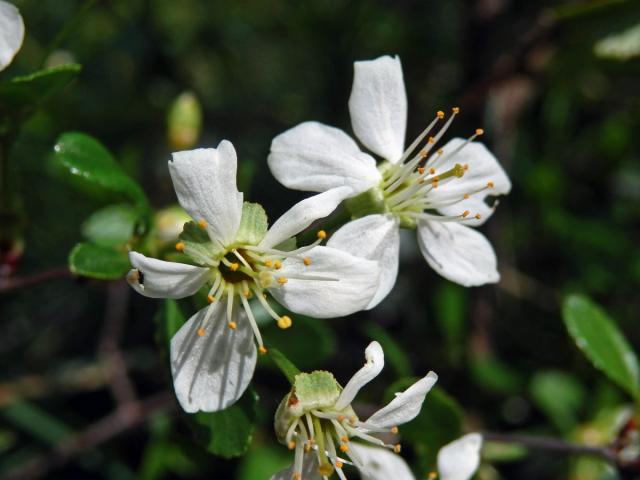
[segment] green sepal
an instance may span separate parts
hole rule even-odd
[[[331,372],[324,371],[315,371],[310,373],[303,373],[296,375],[294,382],[295,395],[304,411],[309,411],[313,409],[332,407],[340,397],[341,388]]]
[[[387,211],[383,192],[379,186],[376,186],[354,197],[349,198],[344,201],[345,205],[354,220],[368,215],[384,213]]]
[[[244,202],[243,204],[241,222],[234,243],[256,245],[263,239],[267,232],[268,228],[268,220],[267,215],[262,206],[256,203]]]
[[[190,258],[194,260],[196,264],[202,264],[201,258],[209,258],[217,253],[222,253],[219,247],[212,242],[206,230],[193,221],[191,221],[184,224],[183,230],[178,239],[185,245],[184,251]]]

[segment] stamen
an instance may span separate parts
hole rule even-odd
[[[258,349],[259,353],[262,355],[263,355],[267,354],[268,350],[263,346],[260,346]]]
[[[309,257],[304,257],[303,260],[304,265],[307,266],[311,265],[312,261]]]
[[[210,303],[212,303],[216,301],[216,297],[212,295],[208,294],[210,295],[207,295],[207,301]]]
[[[180,252],[183,252],[185,248],[185,243],[181,242],[179,242],[175,244],[175,249]]]
[[[266,267],[272,267],[273,265],[273,261],[271,260],[267,260],[263,262]]]
[[[399,444],[394,445],[393,450],[394,452],[399,454],[401,451],[401,444],[397,443]]]
[[[253,271],[253,269],[243,256],[235,249],[232,250],[232,251],[237,258],[242,262],[245,267],[252,271]]]
[[[255,337],[260,347],[260,353],[264,354],[267,350],[264,347],[261,335],[254,316],[252,311],[247,300],[244,296],[240,296],[241,301],[248,318]],[[265,350],[263,353],[262,351],[263,348]]]
[[[491,181],[490,180],[487,184],[487,187],[491,189],[492,188],[494,188],[494,183]]]
[[[234,272],[238,270],[240,266],[238,263],[233,262],[230,266],[229,265],[230,270],[234,271]]]
[[[235,330],[237,327],[237,323],[234,321],[232,321],[228,323],[228,327],[233,330]]]
[[[283,329],[287,329],[291,327],[292,323],[292,321],[290,317],[285,315],[279,318],[277,324],[279,328]]]
[[[277,270],[281,269],[282,265],[283,264],[279,261],[277,259],[274,263],[274,268]]]
[[[414,141],[409,146],[405,151],[397,163],[400,164],[404,162],[415,149],[418,145],[424,138],[432,129],[439,120],[444,118],[444,112],[438,110],[436,117]]]
[[[317,237],[322,240],[326,238],[327,234],[325,230],[319,230],[317,233]]]
[[[397,426],[393,426],[390,431],[394,434],[398,434],[399,432],[399,430]]]
[[[481,219],[481,214],[479,213],[478,212],[475,216],[476,219],[479,220]]]
[[[288,279],[286,277],[282,276],[280,277],[278,277],[277,282],[282,285],[286,284],[288,281]]]
[[[206,333],[204,328],[200,327],[197,331],[197,335],[200,337],[204,337]]]
[[[198,222],[198,226],[202,229],[205,229],[207,225],[207,222],[203,219],[202,219]]]

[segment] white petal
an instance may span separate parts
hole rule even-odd
[[[381,176],[372,157],[361,151],[355,141],[341,130],[315,122],[305,122],[277,136],[272,142],[268,163],[271,171],[278,181],[289,188],[299,190],[321,192],[341,186],[349,186],[352,190],[351,196],[361,193],[380,183]]]
[[[418,226],[418,243],[423,256],[431,267],[444,277],[463,286],[469,287],[498,282],[500,277],[497,268],[497,261],[495,253],[491,245],[483,235],[475,230],[455,222],[422,221]]]
[[[354,450],[363,462],[364,466],[360,471],[362,480],[416,480],[410,469],[402,457],[388,450],[383,448],[367,446],[359,443],[354,442],[350,444],[350,450]]]
[[[304,460],[302,465],[301,480],[321,480],[322,478],[319,473],[316,453],[312,452],[305,455]],[[288,468],[281,471],[271,477],[271,480],[293,480],[294,469],[293,465]]]
[[[296,235],[309,226],[315,221],[325,217],[332,213],[341,202],[350,195],[351,191],[350,187],[338,187],[305,199],[297,203],[286,212],[272,225],[260,244],[261,247],[269,248],[279,244],[288,239]]]
[[[482,444],[482,438],[480,434],[476,433],[470,433],[446,445],[440,449],[437,459],[439,475],[441,480],[467,480],[471,478],[479,466],[480,460],[480,451]]]
[[[237,317],[237,329],[231,329],[227,326],[225,306],[224,302],[216,302],[198,312],[184,324],[171,340],[171,362],[174,387],[178,400],[184,410],[190,413],[201,411],[218,411],[226,408],[238,400],[246,389],[253,375],[257,354],[249,321],[241,314]],[[214,309],[207,322],[203,323],[208,308]],[[199,328],[204,328],[204,335],[199,335]]]
[[[437,375],[433,372],[429,372],[427,375],[412,385],[406,390],[398,395],[387,405],[373,414],[365,423],[365,428],[368,426],[379,428],[387,428],[403,424],[408,422],[415,418],[419,413],[426,396],[438,379]]]
[[[195,294],[205,283],[209,274],[209,269],[175,262],[169,262],[147,257],[139,253],[131,251],[128,255],[133,268],[127,276],[127,281],[140,294],[153,298],[170,298],[174,299],[183,298]]]
[[[207,222],[207,230],[211,238],[218,241],[225,246],[233,242],[240,223],[242,211],[243,195],[237,190],[236,181],[237,159],[235,149],[229,141],[223,140],[216,148],[198,149],[173,153],[173,160],[169,162],[169,169],[180,204],[195,221],[199,221],[203,219]]]
[[[19,12],[18,8],[10,3],[0,0],[0,70],[5,69],[12,61],[14,57],[21,47],[24,37],[25,29],[22,17]]]
[[[335,405],[336,410],[341,410],[350,405],[360,389],[378,375],[384,366],[384,353],[381,346],[377,341],[372,341],[365,350],[365,365],[354,374],[343,390]]]
[[[374,214],[349,222],[336,231],[327,242],[327,246],[345,251],[362,258],[378,261],[381,272],[377,291],[366,309],[372,309],[385,298],[392,289],[397,278],[399,262],[400,231],[398,222],[394,216],[388,215]]]
[[[446,153],[454,151],[466,142],[466,139],[454,138],[443,147],[444,153],[441,160],[436,160],[433,165],[436,170],[436,175],[441,174],[453,168],[457,164],[469,166],[463,177],[448,180],[437,188],[430,191],[428,195],[429,201],[435,204],[448,204],[437,209],[445,215],[461,215],[466,209],[471,213],[465,224],[470,225],[479,225],[485,222],[491,215],[494,209],[485,203],[485,198],[490,195],[495,196],[508,194],[511,189],[511,183],[506,173],[495,157],[481,142],[471,142],[463,147],[461,151],[450,157]],[[491,181],[492,187],[477,193],[472,193],[485,188]],[[478,213],[482,217],[478,220],[472,217]],[[464,194],[470,194],[469,199],[464,199]],[[448,205],[457,200],[456,204]]]
[[[328,318],[346,316],[366,308],[377,289],[379,270],[377,262],[358,258],[345,252],[328,247],[318,246],[304,253],[312,262],[307,267],[302,260],[297,258],[287,258],[278,274],[287,279],[286,284],[269,289],[273,296],[283,305],[294,312],[318,318]]]
[[[351,95],[349,101],[349,107],[352,125],[354,132],[360,141],[370,150],[393,163],[397,162],[403,154],[407,115],[407,100],[403,77],[402,68],[399,57],[383,56],[371,61],[360,61],[354,63],[354,77]]]

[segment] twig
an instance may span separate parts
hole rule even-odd
[[[514,444],[519,444],[528,448],[557,452],[569,455],[585,455],[598,457],[608,461],[615,465],[618,465],[618,459],[614,451],[606,447],[596,447],[569,443],[559,439],[527,435],[511,434],[488,432],[483,432],[482,435],[485,440],[503,443]]]
[[[49,453],[36,458],[8,473],[5,480],[18,480],[38,478],[48,474],[52,470],[60,467],[84,452],[95,448],[128,430],[136,427],[144,423],[154,414],[171,410],[175,404],[172,393],[164,392],[139,401],[123,406],[100,420],[92,424],[84,430],[62,441],[60,445]]]
[[[110,369],[109,384],[112,394],[119,406],[133,402],[137,398],[134,387],[131,381],[123,353],[119,346],[120,340],[124,326],[130,290],[124,281],[116,281],[108,284],[103,328],[98,347],[98,358]]]
[[[53,269],[29,275],[18,277],[0,278],[0,294],[6,293],[16,289],[21,288],[35,284],[52,279],[71,276],[71,273],[67,267],[59,267]]]

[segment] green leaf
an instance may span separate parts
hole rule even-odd
[[[236,236],[236,241],[240,243],[244,243],[252,245],[257,245],[264,237],[268,229],[268,220],[267,215],[262,206],[256,203],[244,202],[243,204],[241,221]]]
[[[6,82],[0,84],[0,112],[7,112],[9,116],[14,118],[14,121],[25,117],[31,113],[41,104],[77,77],[81,70],[80,64],[67,64],[39,71],[28,75],[16,77]],[[0,123],[0,133],[4,133],[15,127],[4,117]]]
[[[194,415],[190,416],[190,423],[193,428],[196,439],[207,451],[213,454],[227,458],[242,456],[250,447],[257,414],[256,409],[259,397],[253,389],[249,388],[237,403],[224,410],[216,412],[199,412]]]
[[[252,448],[249,454],[245,455],[240,466],[238,475],[237,476],[238,480],[245,480],[268,479],[275,473],[291,465],[292,461],[291,452],[279,445],[265,445],[257,448]]]
[[[109,280],[122,278],[131,267],[126,251],[120,251],[90,243],[79,243],[74,247],[69,256],[69,267],[73,274],[104,280]]]
[[[126,201],[134,204],[146,212],[148,205],[146,198],[141,188],[132,178],[127,175],[108,150],[99,142],[91,136],[78,132],[66,132],[59,137],[54,148],[53,166],[54,172],[79,190],[101,201]]]
[[[518,393],[523,388],[523,380],[519,371],[515,369],[508,364],[491,356],[483,354],[477,356],[469,363],[471,376],[478,385],[490,391],[506,395]]]
[[[586,391],[573,375],[560,371],[543,371],[535,374],[530,385],[531,395],[535,403],[549,418],[561,432],[566,433],[577,425],[579,411],[583,404],[586,397]]]
[[[54,416],[50,414],[35,404],[27,401],[22,401],[11,404],[0,411],[1,415],[8,421],[22,430],[30,434],[35,438],[50,445],[56,445],[67,436],[73,433],[72,429]]]
[[[139,214],[135,209],[128,205],[124,204],[118,205],[111,205],[95,212],[86,220],[82,226],[82,233],[85,238],[98,245],[108,247],[125,245],[130,241],[135,232],[136,224],[139,218]]]
[[[403,443],[410,442],[420,458],[420,471],[431,471],[435,469],[437,453],[442,446],[462,436],[463,411],[459,404],[441,388],[436,386],[428,393],[419,415],[409,423],[400,426],[400,433]],[[385,399],[389,401],[394,398],[396,392],[404,391],[418,379],[414,378],[404,378],[392,384],[385,394]]]
[[[464,342],[463,338],[468,306],[468,291],[457,285],[447,282],[441,282],[434,296],[434,302],[436,314],[436,319],[438,323],[446,342],[446,350],[449,356],[453,361],[457,361],[461,360],[464,350]]]
[[[379,325],[374,323],[370,323],[365,328],[365,332],[371,339],[379,342],[383,348],[385,355],[385,360],[389,362],[394,369],[398,377],[405,377],[411,375],[411,366],[408,358],[402,346],[398,344],[395,338]]]
[[[593,364],[598,369],[604,373],[614,382],[632,396],[637,398],[640,391],[640,371],[637,356],[613,320],[597,305],[584,295],[572,295],[567,298],[563,305],[563,318],[569,332],[576,344]]]

